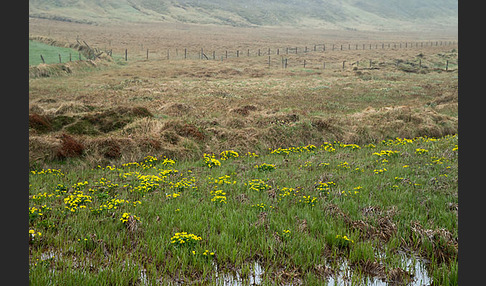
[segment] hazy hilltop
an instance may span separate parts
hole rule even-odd
[[[29,0],[29,17],[43,18],[74,22],[101,24],[111,22],[176,22],[206,24],[215,24],[237,26],[298,26],[366,30],[385,30],[444,29],[457,29],[458,21],[458,0],[452,0],[167,0],[163,1],[159,0]]]

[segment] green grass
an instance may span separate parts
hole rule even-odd
[[[164,282],[197,282],[204,285],[223,281],[216,279],[215,267],[222,273],[250,275],[255,262],[263,268],[262,285],[272,285],[283,282],[300,281],[316,284],[325,283],[327,276],[321,270],[324,266],[338,272],[344,260],[350,266],[356,283],[373,276],[357,266],[368,261],[380,264],[388,276],[393,268],[403,267],[403,254],[415,255],[431,262],[427,264],[428,275],[438,284],[457,285],[457,213],[452,206],[457,206],[457,153],[458,135],[439,138],[420,137],[408,140],[397,139],[364,146],[337,142],[272,150],[260,154],[205,157],[195,161],[174,161],[148,156],[143,161],[79,171],[61,170],[32,170],[29,176],[29,229],[42,234],[29,239],[29,275],[32,286],[69,281],[75,284],[111,284],[128,285],[146,280],[154,285],[161,276]],[[171,238],[182,231],[202,239],[186,243],[171,243]],[[120,220],[125,212],[138,217],[124,223]]]
[[[61,61],[64,63],[69,61],[69,56],[71,53],[71,60],[74,61],[79,60],[79,56],[78,51],[73,49],[53,46],[38,42],[29,40],[29,65],[37,65],[42,63],[41,54],[46,64],[50,64],[59,63],[59,53],[61,56]],[[81,56],[83,60],[86,57]]]

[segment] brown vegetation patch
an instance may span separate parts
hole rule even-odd
[[[34,114],[29,114],[29,128],[35,129],[37,131],[43,133],[48,132],[52,130],[52,125],[48,117],[44,115],[36,114],[38,113],[32,113]]]
[[[431,242],[433,246],[433,253],[436,260],[440,263],[447,262],[457,256],[458,252],[458,241],[451,232],[444,228],[432,230],[433,229],[426,229],[418,222],[412,222],[411,225],[412,234],[411,235],[415,236],[419,244],[423,243],[423,241],[427,240]]]
[[[86,134],[95,135],[99,132],[104,133],[108,133],[115,130],[121,129],[138,117],[153,117],[146,107],[134,107],[130,108],[126,107],[119,107],[92,114],[88,114],[81,117],[75,125],[70,126],[69,131],[75,134]]]
[[[336,205],[332,204],[326,209],[330,214],[341,218],[351,228],[360,231],[361,235],[368,239],[375,237],[378,237],[383,240],[387,241],[397,232],[397,228],[395,223],[391,219],[388,215],[383,216],[379,215],[375,222],[371,223],[367,221],[361,220],[353,220]]]
[[[190,124],[186,123],[182,124],[177,123],[173,125],[173,129],[179,136],[186,137],[190,137],[200,141],[204,140],[206,136],[199,130],[199,128],[192,124]]]
[[[406,271],[398,267],[390,270],[387,274],[387,279],[388,285],[407,285],[408,283],[412,281],[413,275]]]
[[[230,110],[230,112],[238,114],[242,116],[248,116],[250,113],[250,111],[256,111],[257,109],[257,107],[253,105],[246,105],[241,107],[240,107]]]
[[[194,108],[194,107],[181,103],[171,103],[163,106],[159,108],[162,112],[168,115],[175,116],[182,116],[187,114],[191,112]]]
[[[61,137],[61,145],[57,152],[57,158],[62,159],[64,159],[70,157],[78,157],[82,156],[85,149],[85,148],[84,144],[83,144],[71,136],[66,134],[62,134]]]
[[[270,125],[288,125],[292,123],[298,122],[300,119],[299,115],[295,114],[279,114],[275,115],[268,115],[258,119],[256,123],[256,125],[260,127],[264,127]]]
[[[349,265],[353,268],[359,269],[361,272],[372,277],[374,277],[380,279],[385,279],[386,277],[386,273],[384,265],[380,263],[375,261],[365,260],[361,260],[352,263]]]
[[[76,102],[66,102],[68,103],[63,103],[56,109],[54,113],[58,115],[62,114],[73,113],[80,113],[92,111],[93,111],[95,107]]]
[[[348,141],[359,143],[366,137],[372,138],[377,141],[395,137],[406,138],[412,138],[421,136],[438,137],[457,133],[458,123],[457,117],[453,117],[441,114],[429,108],[418,108],[415,110],[408,106],[398,106],[396,107],[385,107],[378,109],[369,107],[362,111],[351,115],[342,122],[343,126],[348,125],[353,132],[350,133],[351,137]]]

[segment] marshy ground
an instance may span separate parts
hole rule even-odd
[[[221,283],[221,277],[240,277],[243,284],[255,282],[255,271],[261,284],[317,284],[340,279],[358,285],[367,279],[401,285],[417,283],[416,264],[424,265],[429,280],[438,285],[457,284],[457,161],[458,83],[457,46],[449,35],[396,35],[347,31],[343,33],[269,29],[216,28],[211,26],[158,26],[102,27],[38,20],[31,20],[29,33],[67,43],[76,42],[76,36],[101,50],[111,50],[114,56],[94,61],[29,67],[29,179],[30,279],[33,284],[69,279],[77,282],[136,284]],[[184,231],[202,239],[180,243],[171,243],[171,239]],[[285,47],[305,48],[307,42],[308,53],[284,54]],[[215,60],[201,60],[195,56],[202,47],[210,58],[215,51]],[[326,42],[326,51],[313,50],[313,45]],[[282,57],[288,59],[288,68],[282,68]],[[183,59],[183,50],[188,49],[190,57]],[[237,49],[243,53],[238,59],[234,54]],[[228,49],[230,57],[220,59]],[[129,51],[127,62],[124,58],[125,49]]]

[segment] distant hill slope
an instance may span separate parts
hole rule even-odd
[[[365,30],[408,30],[427,27],[432,29],[451,28],[457,28],[458,18],[458,0],[304,0],[153,0],[29,0],[29,17],[44,18],[66,21],[90,23],[103,23],[116,21],[145,22],[159,21],[168,22],[178,22],[208,24],[220,24],[238,26],[313,26]]]

